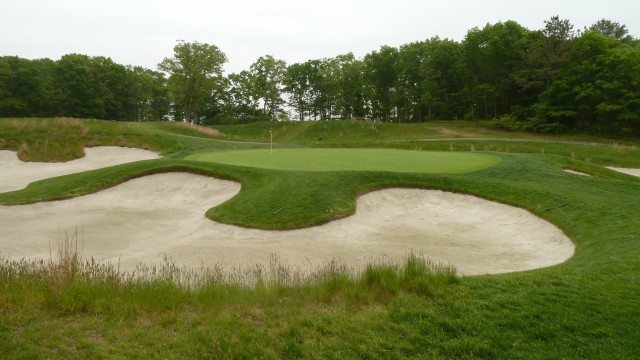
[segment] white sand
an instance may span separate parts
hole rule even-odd
[[[609,169],[624,173],[631,175],[640,177],[640,169],[629,168],[609,167],[608,166]]]
[[[581,172],[569,169],[564,169],[562,170],[568,173],[582,176],[591,177],[591,175],[586,173]]]
[[[83,256],[120,264],[120,268],[133,269],[138,262],[157,263],[164,254],[180,265],[194,266],[218,264],[227,269],[254,263],[269,264],[270,254],[275,254],[286,264],[306,270],[311,270],[333,258],[357,267],[381,256],[403,256],[412,251],[438,261],[453,264],[460,273],[468,275],[509,272],[549,266],[566,261],[574,252],[574,245],[559,229],[524,210],[470,196],[437,191],[406,189],[387,189],[363,195],[358,201],[356,214],[321,226],[291,231],[268,231],[243,228],[217,223],[203,217],[206,210],[233,197],[241,189],[237,183],[184,173],[154,175],[136,179],[98,193],[62,201],[15,206],[0,206],[0,256],[39,258],[50,258],[50,246],[55,250],[57,240],[76,229],[82,233]]]
[[[0,193],[5,192],[22,189],[32,182],[48,178],[96,169],[140,160],[154,159],[160,156],[153,152],[145,150],[133,148],[115,147],[95,147],[93,148],[85,148],[85,157],[67,162],[55,163],[23,162],[18,159],[16,152],[4,150],[0,150]]]

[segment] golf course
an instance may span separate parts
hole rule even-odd
[[[639,352],[640,190],[640,141],[577,133],[543,134],[489,129],[471,121],[436,121],[402,124],[365,121],[263,122],[241,125],[199,126],[175,122],[118,122],[66,118],[28,119],[0,118],[0,354],[7,358],[254,358],[632,358]]]

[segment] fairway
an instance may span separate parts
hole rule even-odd
[[[502,160],[498,157],[486,154],[462,152],[438,152],[386,149],[275,149],[271,151],[266,149],[220,152],[208,152],[189,155],[184,159],[261,168],[288,170],[319,171],[379,171],[433,173],[463,173],[481,170],[495,165]]]

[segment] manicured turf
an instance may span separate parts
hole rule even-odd
[[[258,149],[221,152],[208,152],[189,155],[185,159],[251,167],[286,170],[323,171],[382,171],[428,173],[465,173],[484,169],[497,164],[501,161],[499,157],[487,154],[454,152],[435,152],[387,149],[273,149]]]

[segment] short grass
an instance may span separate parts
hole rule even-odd
[[[334,149],[280,149],[270,150],[264,149],[198,153],[185,157],[185,160],[203,161],[226,164],[261,168],[285,170],[320,171],[381,171],[404,172],[445,173],[458,173],[476,171],[492,166],[500,162],[500,158],[493,155],[464,152],[435,152],[388,149]]]
[[[136,176],[165,171],[186,171],[239,181],[243,190],[234,198],[208,212],[210,218],[243,226],[278,229],[303,227],[353,213],[358,194],[384,187],[416,187],[466,193],[524,208],[560,227],[576,244],[576,254],[565,263],[549,268],[508,274],[457,278],[448,268],[432,267],[423,257],[410,255],[399,265],[378,264],[350,273],[335,263],[297,283],[290,270],[275,267],[253,274],[258,281],[247,287],[214,276],[194,287],[176,285],[177,270],[169,265],[144,280],[127,279],[106,270],[91,272],[96,266],[79,267],[4,261],[0,266],[0,353],[7,358],[464,358],[555,358],[628,359],[640,354],[640,308],[637,300],[640,296],[640,179],[608,170],[601,165],[632,164],[638,162],[633,143],[629,143],[618,153],[612,144],[602,146],[603,151],[618,154],[614,164],[594,155],[589,162],[579,156],[552,155],[556,151],[569,153],[579,148],[549,140],[555,151],[518,153],[512,149],[539,144],[505,141],[510,150],[487,149],[492,156],[498,156],[502,162],[479,171],[460,174],[411,173],[376,171],[309,171],[265,169],[184,160],[193,150],[222,150],[245,145],[204,138],[195,133],[173,135],[161,124],[130,126],[136,131],[146,131],[178,149],[168,158],[134,163],[37,182],[22,190],[0,195],[2,205],[76,196],[110,186]],[[442,150],[467,151],[475,143],[441,142]],[[242,130],[221,129],[229,138],[240,139]],[[585,177],[564,172],[564,167],[593,175]],[[563,212],[547,209],[564,203]],[[419,142],[408,146],[432,146]]]

